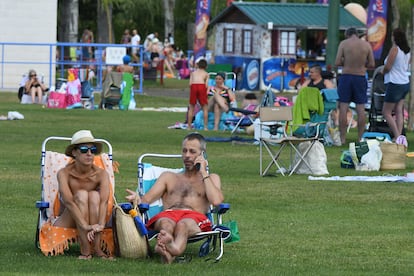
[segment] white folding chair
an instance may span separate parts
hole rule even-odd
[[[260,107],[260,134],[262,135],[263,132],[262,127],[266,127],[270,128],[270,135],[265,137],[260,136],[260,175],[265,176],[273,165],[275,165],[280,173],[284,176],[287,171],[289,176],[293,174],[299,166],[303,163],[312,171],[312,168],[305,158],[311,149],[315,142],[319,140],[319,125],[316,126],[317,130],[315,136],[302,138],[296,137],[288,133],[288,129],[290,128],[290,124],[293,119],[292,106],[282,106],[278,107]],[[282,153],[285,148],[290,148],[289,167],[287,168],[282,165]],[[264,156],[263,149],[264,147],[270,156],[271,160],[267,166],[263,169]],[[310,142],[306,148],[302,151],[299,150],[299,143]],[[293,154],[296,154],[296,162],[294,157]]]

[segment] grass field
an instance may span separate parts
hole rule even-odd
[[[306,175],[259,177],[259,147],[251,144],[208,143],[210,170],[221,175],[226,202],[231,203],[231,210],[225,219],[236,219],[239,225],[241,242],[226,244],[224,257],[221,262],[215,264],[194,256],[190,263],[163,266],[157,257],[149,260],[131,260],[119,258],[112,262],[95,259],[88,261],[76,260],[80,250],[75,245],[65,256],[45,257],[34,246],[37,211],[35,201],[40,199],[40,165],[41,143],[47,136],[70,136],[79,129],[91,129],[95,136],[109,140],[114,148],[114,159],[120,163],[120,173],[116,175],[116,194],[119,202],[123,200],[125,188],[136,188],[136,165],[138,156],[146,152],[169,153],[179,153],[181,141],[186,131],[166,128],[178,121],[184,121],[184,113],[105,110],[55,110],[36,105],[20,105],[17,101],[16,93],[0,92],[0,115],[7,115],[8,111],[18,111],[25,116],[24,120],[0,121],[0,160],[1,180],[0,191],[2,202],[0,206],[3,215],[0,219],[0,274],[5,275],[87,275],[135,274],[150,275],[395,275],[412,275],[414,268],[414,184],[404,183],[309,181]],[[400,171],[362,173],[340,167],[339,158],[344,147],[326,147],[330,176],[361,175],[404,174],[413,170],[412,159],[408,160],[406,170]],[[188,100],[168,97],[158,98],[136,95],[137,107],[168,106],[186,106]],[[230,133],[201,132],[207,136],[229,136]],[[52,144],[53,150],[63,150],[65,144]],[[195,255],[198,249],[194,244],[187,249]],[[409,145],[414,145],[414,136],[408,133]],[[355,130],[351,130],[350,140],[357,138]]]

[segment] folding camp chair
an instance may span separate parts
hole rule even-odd
[[[293,174],[298,167],[303,163],[312,171],[310,164],[306,160],[305,158],[316,141],[319,141],[319,125],[316,125],[316,132],[314,136],[310,137],[297,137],[287,133],[291,128],[289,125],[293,119],[292,106],[282,106],[278,107],[260,107],[260,133],[263,133],[261,128],[265,126],[270,127],[270,137],[260,137],[260,175],[262,176],[266,175],[272,166],[275,165],[280,173],[285,177],[285,172],[289,171],[289,176]],[[291,150],[289,159],[290,161],[289,166],[283,166],[282,161],[282,153],[284,148],[290,148]],[[272,159],[265,169],[263,169],[263,163],[264,159],[263,148],[265,148]],[[305,142],[310,142],[303,152],[299,150],[299,144]],[[293,160],[295,159],[292,153],[296,154],[297,161]]]
[[[242,128],[245,128],[253,124],[255,117],[257,117],[258,113],[256,110],[258,105],[250,104],[244,108],[230,108],[229,111],[231,111],[236,115],[237,113],[241,114],[241,115],[237,117],[237,116],[229,118],[226,119],[226,124],[230,125],[234,125],[232,127],[231,135],[238,131]]]
[[[60,202],[58,192],[57,172],[71,162],[72,158],[67,156],[63,153],[46,150],[46,146],[54,144],[56,145],[56,141],[71,141],[71,137],[59,137],[53,136],[45,139],[42,144],[41,167],[41,200],[36,202],[36,206],[39,210],[38,217],[35,240],[35,246],[41,250],[44,255],[58,255],[69,249],[69,245],[77,241],[77,229],[52,226],[59,214],[60,208]],[[113,166],[112,161],[112,146],[108,141],[101,139],[94,139],[107,145],[108,152],[95,157],[94,164],[104,169],[108,172],[110,179],[111,187],[106,218],[107,224],[102,234],[102,248],[105,253],[109,255],[113,254],[114,250],[112,229],[110,223],[110,219],[112,212],[114,188],[115,183]]]
[[[119,105],[119,103],[121,99],[121,87],[123,80],[123,75],[121,72],[117,72],[111,71],[112,72],[108,72],[102,85],[102,90],[100,107],[103,109],[112,109],[114,105],[115,106]]]
[[[188,242],[191,243],[199,241],[204,241],[201,246],[198,255],[203,257],[214,251],[218,247],[219,251],[215,261],[219,261],[223,255],[224,249],[224,242],[230,235],[230,230],[222,225],[222,215],[228,211],[231,206],[227,203],[223,203],[218,206],[209,208],[211,209],[207,216],[209,218],[213,225],[212,231],[198,233],[194,236],[189,238]],[[182,156],[180,155],[164,154],[156,154],[149,153],[141,155],[138,159],[138,183],[137,192],[142,196],[152,187],[161,173],[165,171],[182,172],[183,168],[178,168],[176,169],[156,166],[150,163],[144,163],[144,159],[155,158],[161,163],[160,159],[181,160]],[[162,200],[160,199],[149,204],[140,204],[140,209],[143,213],[143,217],[146,222],[151,218],[163,210]],[[159,234],[149,230],[148,239],[151,241]]]
[[[316,88],[305,87],[301,89],[293,109],[293,135],[300,137],[310,137],[314,136],[318,126],[319,128],[318,135],[322,140],[326,134],[326,129],[329,119],[329,115],[332,110],[336,109],[337,105],[338,96],[336,88],[320,90]]]

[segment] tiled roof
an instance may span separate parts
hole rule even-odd
[[[221,12],[217,17],[212,20],[210,24],[214,24],[220,22],[229,14],[238,10],[258,25],[266,26],[271,21],[275,27],[277,26],[292,27],[310,29],[328,29],[329,6],[321,4],[287,3],[253,2],[233,2],[233,4]],[[345,29],[350,27],[354,27],[358,29],[364,29],[366,26],[350,13],[341,6],[339,8],[339,29]]]

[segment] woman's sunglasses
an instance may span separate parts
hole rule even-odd
[[[88,152],[88,150],[90,150],[92,154],[96,154],[97,152],[97,147],[95,146],[87,147],[89,146],[79,146],[78,148],[82,154],[84,154]]]

